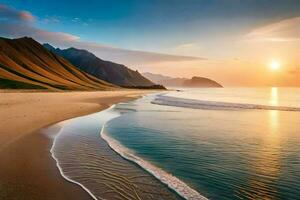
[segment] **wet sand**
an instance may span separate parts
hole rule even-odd
[[[79,186],[68,182],[61,176],[55,162],[51,156],[50,152],[49,152],[52,145],[51,141],[44,135],[37,132],[28,135],[15,142],[15,143],[2,151],[0,155],[1,162],[0,163],[0,178],[1,176],[0,184],[0,199],[7,200],[39,200],[43,199],[48,200],[56,200],[77,199],[88,200],[93,198]]]
[[[7,90],[0,90],[0,151],[10,144],[27,134],[31,133],[44,127],[57,122],[99,111],[106,108],[115,103],[132,99],[144,94],[149,93],[149,91],[135,90],[108,91],[94,92],[66,92],[62,93],[48,92],[7,92]]]
[[[17,199],[27,200],[44,199],[93,199],[79,186],[67,181],[61,176],[54,160],[49,151],[53,142],[36,130],[49,125],[67,119],[99,111],[115,103],[132,99],[149,92],[150,91],[132,91],[80,92],[54,93],[14,93],[0,92],[0,192],[0,199],[8,199],[12,200]]]
[[[61,128],[59,133],[56,137],[52,151],[53,155],[59,164],[60,168],[65,176],[71,180],[82,185],[98,199],[119,200],[123,199],[128,200],[175,200],[182,199],[163,184],[152,175],[131,161],[126,160],[113,150],[110,147],[107,143],[100,135],[101,130],[106,121],[110,119],[109,111],[101,112],[69,120],[60,125]],[[45,129],[44,128],[43,132],[57,132]]]

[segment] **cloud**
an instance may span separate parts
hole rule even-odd
[[[42,19],[42,22],[47,23],[59,23],[60,21],[59,17],[55,16],[47,16],[46,18]]]
[[[296,17],[294,18],[290,18],[258,28],[245,35],[244,40],[247,41],[269,42],[285,42],[296,41],[300,40],[300,17]]]
[[[175,47],[175,49],[179,49],[179,50],[183,49],[187,49],[196,47],[198,45],[195,43],[183,43],[185,44],[181,44]]]
[[[4,5],[5,4],[0,4],[0,19],[12,20],[19,21],[30,22],[35,20],[35,18],[30,12],[26,11],[20,11],[8,6]]]
[[[176,46],[169,50],[173,53],[183,55],[192,55],[196,53],[196,54],[200,52],[202,49],[202,48],[198,43],[190,42],[191,43],[186,43],[180,44]]]
[[[65,43],[78,41],[80,38],[77,36],[66,33],[57,32],[53,32],[47,31],[30,26],[26,24],[14,23],[16,24],[4,23],[0,23],[0,35],[6,37],[15,38],[27,36],[32,37],[37,40],[41,42],[58,43]]]
[[[74,47],[79,48],[86,49],[92,52],[101,58],[108,59],[113,61],[122,62],[129,65],[135,65],[135,66],[147,64],[151,63],[164,62],[190,61],[191,60],[202,60],[203,58],[188,56],[174,55],[142,51],[125,49],[108,46],[102,45],[101,44],[88,42],[79,41],[72,44]]]
[[[159,53],[141,51],[137,50],[132,50],[120,48],[113,47],[97,43],[84,41],[80,40],[80,37],[72,34],[60,32],[53,32],[34,27],[32,21],[35,19],[31,13],[24,11],[19,11],[5,5],[0,4],[0,19],[0,36],[12,38],[24,37],[25,36],[31,37],[42,43],[49,43],[57,47],[63,48],[74,47],[88,50],[92,52],[99,57],[108,60],[124,63],[124,64],[138,66],[142,66],[148,63],[170,62],[185,61],[197,60],[201,60],[203,58],[196,57],[176,55],[171,55]],[[74,18],[75,22],[79,20],[78,18]]]
[[[300,71],[300,66],[295,66],[293,67],[288,71],[290,75],[294,75],[298,76],[298,74]]]

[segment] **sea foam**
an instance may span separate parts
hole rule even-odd
[[[162,95],[157,95],[156,98],[150,103],[161,105],[180,107],[192,108],[197,109],[219,110],[235,110],[246,109],[267,110],[289,111],[300,111],[300,107],[290,107],[284,106],[266,105],[252,104],[240,103],[235,103],[225,102],[211,101],[197,100],[181,98],[173,97]]]
[[[109,136],[105,131],[105,124],[102,128],[100,135],[108,144],[112,149],[124,158],[133,162],[137,164],[141,167],[147,171],[163,183],[165,184],[171,189],[184,198],[188,200],[206,200],[208,199],[197,192],[197,191],[191,188],[185,183],[180,180],[176,177],[166,172],[150,163],[135,155],[133,151],[125,147],[118,141]]]
[[[153,175],[156,179],[164,184],[180,196],[186,199],[197,200],[206,200],[206,198],[199,194],[199,193],[177,178],[165,172],[161,169],[135,155],[133,151],[129,150],[116,140],[105,134],[105,124],[111,120],[119,116],[123,113],[121,108],[121,113],[114,112],[112,105],[110,108],[100,112],[101,113],[94,114],[95,118],[90,117],[90,121],[97,121],[97,119],[105,117],[98,133],[99,135],[94,138],[89,138],[90,136],[83,134],[84,138],[80,133],[83,131],[78,129],[79,133],[73,132],[69,132],[70,128],[63,126],[57,131],[53,141],[53,144],[50,151],[52,156],[55,161],[61,175],[68,181],[76,184],[82,187],[94,199],[102,199],[98,193],[96,185],[89,185],[89,180],[85,177],[93,176],[93,172],[83,171],[81,170],[88,170],[90,165],[89,161],[94,164],[102,160],[101,154],[97,154],[96,149],[91,148],[91,146],[95,146],[99,147],[100,146],[89,143],[100,136],[99,140],[103,140],[103,142],[108,144],[109,147],[123,158],[139,165],[144,170]],[[81,118],[83,119],[87,117],[80,117],[72,120],[76,120],[78,121],[67,120],[71,123],[66,123],[62,125],[77,124]],[[86,155],[80,159],[86,160],[85,163],[76,163],[77,161],[72,159],[75,157],[80,157]],[[72,151],[71,154],[62,149],[59,149],[62,144],[63,143],[68,146],[69,151]],[[78,145],[73,144],[72,141],[76,138],[82,140]],[[73,152],[73,150],[77,150],[82,153],[77,154]],[[68,139],[62,136],[69,133]],[[79,146],[85,147],[86,149],[80,150]],[[67,144],[62,140],[68,140]],[[78,174],[78,170],[82,172],[82,174]],[[72,164],[68,161],[73,160]],[[114,115],[110,115],[111,111]],[[87,146],[83,144],[90,144]],[[67,155],[60,155],[63,153]],[[96,177],[100,179],[102,177]],[[88,150],[93,150],[92,152]]]

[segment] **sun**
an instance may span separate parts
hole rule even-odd
[[[281,64],[280,63],[276,61],[272,61],[272,63],[270,65],[271,70],[278,70],[281,66]]]

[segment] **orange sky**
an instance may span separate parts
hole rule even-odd
[[[280,21],[262,26],[255,29],[238,37],[234,38],[230,41],[226,41],[226,45],[219,45],[219,52],[226,52],[217,58],[212,56],[203,60],[198,60],[175,62],[166,62],[156,63],[143,70],[167,74],[174,76],[183,76],[190,77],[196,75],[206,76],[214,79],[228,86],[300,86],[300,17],[297,17]],[[184,45],[175,49],[174,52],[181,55],[206,55],[205,50],[191,43]],[[273,61],[280,63],[280,69],[276,70],[272,70],[270,66]]]

